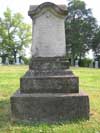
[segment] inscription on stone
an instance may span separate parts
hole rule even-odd
[[[51,12],[48,11],[46,12],[37,18],[34,18],[33,21],[33,40],[32,51],[32,55],[36,57],[47,57],[64,56],[65,54],[65,46],[66,48],[65,41],[65,36],[64,21],[62,17],[58,17],[54,16]]]

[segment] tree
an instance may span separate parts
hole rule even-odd
[[[8,7],[7,9],[4,13],[4,18],[0,18],[0,54],[3,58],[4,55],[14,59],[14,62],[16,62],[16,55],[22,52],[23,49],[28,46],[31,41],[31,29],[30,25],[29,25],[25,23],[24,23],[23,19],[24,19],[22,15],[19,13],[12,14],[11,10]]]
[[[72,65],[73,64],[73,60],[77,57],[81,57],[80,58],[84,57],[85,53],[91,48],[92,42],[93,37],[96,29],[97,23],[96,25],[96,21],[95,19],[92,15],[91,9],[86,9],[86,6],[84,2],[79,0],[70,0],[68,6],[68,16],[66,17],[65,26],[66,32],[65,30],[66,34],[66,46],[67,51],[71,52],[70,53],[70,57],[72,61]]]
[[[97,27],[97,29],[94,35],[92,45],[92,50],[94,51],[95,57],[96,57],[100,56],[100,27]]]

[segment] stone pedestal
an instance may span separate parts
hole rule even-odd
[[[18,120],[24,122],[43,122],[52,123],[62,121],[66,121],[76,119],[88,119],[89,117],[89,100],[88,95],[84,94],[83,92],[79,92],[79,81],[78,77],[74,76],[74,75],[70,69],[65,69],[65,65],[66,63],[66,68],[68,68],[67,62],[62,62],[64,63],[59,62],[58,68],[58,70],[55,62],[53,62],[55,65],[50,67],[49,64],[51,64],[51,60],[50,62],[43,61],[44,57],[40,66],[38,69],[38,65],[31,62],[30,68],[32,68],[30,70],[26,72],[26,73],[20,80],[20,90],[15,93],[11,98],[11,100],[12,120],[14,121]],[[58,65],[58,60],[57,63]]]
[[[83,92],[79,92],[79,78],[75,76],[74,76],[73,72],[69,69],[69,63],[65,57],[66,52],[65,51],[65,47],[64,22],[64,18],[66,14],[66,10],[63,10],[64,6],[63,5],[59,6],[56,5],[52,3],[43,3],[43,4],[37,7],[38,6],[31,6],[29,13],[32,19],[33,23],[33,35],[32,54],[32,58],[30,62],[29,69],[24,76],[20,78],[20,88],[11,98],[11,108],[12,120],[16,121],[17,120],[27,122],[49,122],[51,123],[76,119],[88,119],[89,117],[89,100],[88,95],[84,94]],[[55,40],[51,38],[50,39],[51,32],[53,34],[51,37],[55,38]],[[60,34],[61,36],[62,40],[59,40]],[[52,28],[48,27],[48,25],[54,27]],[[44,34],[48,32],[48,34]]]
[[[12,113],[12,120],[16,120],[26,122],[45,122],[49,123],[60,122],[71,120],[80,119],[88,119],[89,117],[89,100],[87,95],[82,92],[78,93],[42,93],[30,93],[32,94],[24,93],[20,93],[20,91],[17,91],[11,98],[12,107],[11,105]]]

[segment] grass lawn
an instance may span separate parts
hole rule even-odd
[[[10,97],[19,87],[19,79],[25,72],[28,68],[28,66],[0,66],[0,133],[100,133],[100,69],[84,68],[71,68],[75,74],[76,75],[80,77],[80,88],[81,88],[87,93],[88,93],[90,100],[90,111],[91,109],[90,116],[90,120],[88,121],[83,121],[85,120],[80,121],[72,122],[61,123],[57,125],[57,124],[50,125],[46,124],[30,125],[21,124],[13,123],[10,120],[10,100],[9,102]]]

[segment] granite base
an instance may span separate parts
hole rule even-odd
[[[37,93],[30,94],[20,93],[20,91],[17,91],[11,98],[11,108],[12,120],[15,121],[32,122],[43,122],[50,123],[66,121],[80,119],[89,119],[89,100],[88,95],[84,94],[83,92],[75,93]]]

